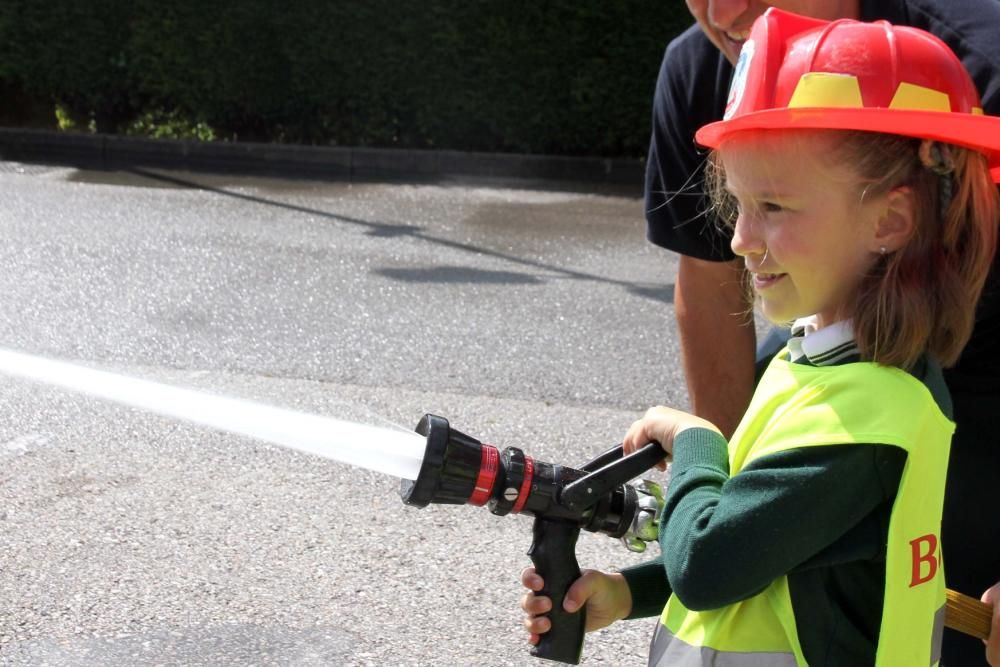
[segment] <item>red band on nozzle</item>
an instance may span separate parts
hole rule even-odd
[[[485,505],[489,498],[497,475],[499,460],[499,453],[497,449],[490,445],[483,444],[481,448],[481,465],[473,492],[469,498],[468,503],[477,506]]]
[[[524,475],[517,499],[511,511],[519,514],[525,505],[529,495],[534,473],[534,462],[533,458],[529,456],[525,456]]]

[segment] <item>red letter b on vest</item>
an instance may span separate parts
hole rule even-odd
[[[933,579],[939,568],[939,561],[936,555],[938,546],[938,540],[934,534],[929,534],[910,541],[912,556],[912,575],[910,587],[914,587]]]

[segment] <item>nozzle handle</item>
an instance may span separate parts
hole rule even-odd
[[[584,607],[572,614],[563,609],[563,601],[570,585],[582,575],[575,554],[575,547],[580,531],[579,525],[573,522],[535,517],[533,525],[533,542],[528,552],[536,571],[544,580],[544,587],[538,594],[549,597],[552,601],[552,610],[547,614],[551,622],[551,630],[541,635],[539,643],[530,651],[532,656],[574,665],[579,663],[584,639],[586,616]]]
[[[627,482],[657,464],[666,457],[666,453],[658,442],[652,442],[627,456],[622,457],[622,447],[610,450],[594,461],[587,464],[587,468],[593,468],[600,464],[596,469],[589,470],[588,474],[567,485],[560,493],[559,503],[568,508],[581,511],[593,505],[616,487]]]

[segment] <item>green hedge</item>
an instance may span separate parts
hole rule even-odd
[[[664,45],[691,21],[684,4],[627,0],[464,0],[373,0],[350,2],[314,0],[286,3],[269,0],[86,0],[0,0],[0,92],[6,101],[0,122],[37,123],[39,109],[49,108],[47,123],[54,123],[56,106],[62,125],[109,132],[297,143],[383,146],[582,155],[643,156],[648,142],[650,100]]]

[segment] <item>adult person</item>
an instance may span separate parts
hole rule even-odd
[[[653,109],[653,125],[646,179],[647,236],[652,243],[681,254],[674,298],[684,368],[693,412],[717,425],[725,436],[731,435],[749,403],[755,380],[755,331],[742,280],[742,260],[733,257],[728,232],[714,222],[703,194],[704,155],[693,140],[696,128],[723,117],[734,64],[753,21],[770,6],[821,19],[852,18],[867,21],[884,19],[894,24],[919,27],[941,38],[959,57],[979,90],[986,113],[1000,116],[1000,2],[992,0],[686,0],[697,23],[668,45],[656,86]],[[1000,275],[995,267],[978,308],[975,330],[958,364],[944,375],[952,396],[957,427],[949,467],[942,537],[949,586],[976,598],[1000,578],[1000,525],[990,518],[994,489],[1000,487],[1000,446],[990,419],[1000,410]],[[943,665],[974,665],[983,663],[982,643],[949,630],[944,635]]]

